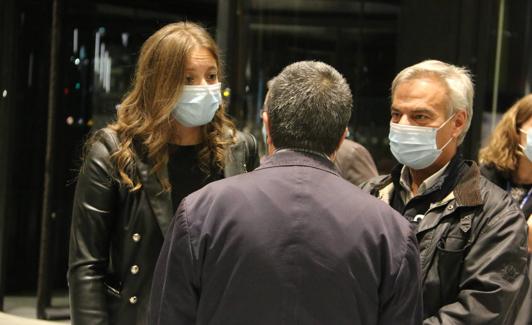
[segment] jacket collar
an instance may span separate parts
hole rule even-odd
[[[164,236],[173,215],[173,208],[171,194],[172,193],[164,191],[157,175],[151,172],[153,165],[140,159],[136,159],[136,164],[137,170],[141,179],[144,190],[147,194],[148,200],[157,222]],[[168,171],[166,165],[161,171],[161,177],[168,177]]]
[[[480,185],[480,170],[477,164],[473,161],[463,160],[460,154],[457,154],[452,160],[444,174],[426,193],[434,192],[441,189],[450,182],[455,182],[450,193],[441,201],[446,201],[451,198],[455,199],[457,206],[477,206],[482,204],[481,190]],[[389,203],[393,190],[399,186],[397,183],[403,166],[399,164],[394,167],[389,177],[386,177],[374,186],[378,197]]]
[[[297,166],[304,166],[322,170],[341,177],[333,162],[324,156],[316,153],[297,149],[282,149],[277,151],[273,154],[263,158],[260,165],[256,170],[258,170],[276,167]]]
[[[476,206],[482,204],[482,200],[480,184],[480,180],[481,176],[479,166],[473,161],[464,161],[467,167],[464,171],[460,176],[460,180],[455,188],[453,192],[456,199],[456,203],[460,206]]]

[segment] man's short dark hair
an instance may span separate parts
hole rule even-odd
[[[351,115],[352,103],[352,96],[349,86],[343,76],[332,67],[322,62],[310,61],[300,61],[292,64],[284,68],[282,72],[269,82],[269,92],[266,102],[266,108],[269,119],[270,136],[274,146],[278,149],[286,148],[310,150],[330,155],[336,150],[341,137],[345,130]]]

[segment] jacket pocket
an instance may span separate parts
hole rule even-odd
[[[110,324],[114,324],[118,323],[117,319],[120,318],[119,313],[121,302],[121,292],[117,289],[104,281],[105,290],[105,294],[106,298],[108,315]]]
[[[117,289],[108,284],[109,283],[104,282],[104,284],[107,295],[112,297],[119,298],[120,300],[121,296],[120,291]]]
[[[437,245],[437,250],[438,264],[437,268],[440,281],[440,296],[442,305],[446,305],[455,301],[459,291],[460,276],[462,271],[464,258],[469,245],[464,238],[454,237],[449,236],[440,240]]]

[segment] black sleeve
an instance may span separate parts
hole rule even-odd
[[[72,324],[78,325],[91,324],[109,324],[105,292],[104,279],[107,266],[110,247],[110,236],[115,217],[114,209],[117,198],[117,191],[116,184],[112,179],[112,168],[109,157],[109,149],[103,142],[97,141],[91,145],[79,174],[74,198],[70,239],[68,279],[69,285],[70,304]]]

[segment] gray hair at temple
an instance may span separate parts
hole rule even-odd
[[[396,87],[403,82],[410,80],[431,77],[435,78],[444,84],[447,89],[448,105],[448,118],[457,111],[464,110],[467,114],[467,121],[465,127],[457,140],[458,144],[461,144],[470,126],[473,114],[473,107],[474,87],[470,72],[465,68],[456,66],[437,60],[427,60],[403,69],[395,78],[392,83],[391,92],[393,98]]]
[[[353,102],[351,91],[344,77],[332,67],[322,62],[312,61],[300,61],[292,64],[284,68],[281,73],[268,82],[269,90],[265,105],[269,120],[270,136],[273,144],[277,149],[288,148],[309,150],[330,155],[336,151],[342,136],[350,119]]]

